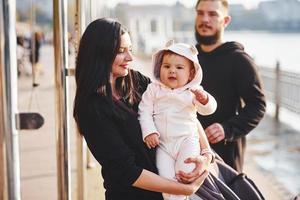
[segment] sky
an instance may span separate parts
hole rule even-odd
[[[229,0],[230,5],[231,4],[234,4],[239,3],[244,5],[245,7],[250,8],[256,7],[258,3],[266,0]],[[149,0],[108,0],[107,3],[109,6],[113,6],[119,2],[123,2],[133,4],[150,4]],[[196,0],[179,0],[180,2],[189,7],[193,7],[196,2]],[[163,0],[163,3],[168,4],[173,4],[178,0]],[[151,0],[151,4],[161,4],[162,2],[162,0]]]

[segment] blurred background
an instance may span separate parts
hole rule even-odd
[[[247,52],[257,60],[258,64],[266,65],[270,66],[275,65],[276,60],[279,60],[284,68],[293,71],[299,71],[300,69],[297,65],[297,56],[300,52],[299,48],[300,44],[299,40],[300,24],[300,4],[298,0],[230,0],[230,14],[233,19],[225,34],[226,40],[237,40],[244,44]],[[149,2],[145,0],[108,0],[96,1],[91,0],[88,6],[92,6],[93,11],[92,16],[87,16],[87,20],[97,17],[106,16],[117,18],[129,28],[137,55],[149,55],[170,38],[174,38],[180,41],[191,43],[195,43],[194,36],[194,19],[195,15],[194,8],[195,1],[189,0],[165,0],[162,4],[159,0]],[[28,37],[30,33],[30,27],[32,26],[45,32],[45,38],[47,42],[51,42],[52,38],[52,22],[53,17],[52,2],[48,0],[17,0],[17,33]],[[74,35],[75,11],[75,0],[68,0],[68,28],[70,36]]]
[[[225,41],[237,41],[243,44],[246,52],[254,58],[258,66],[268,99],[267,112],[266,116],[256,129],[249,134],[245,172],[261,187],[266,199],[292,199],[300,194],[300,172],[299,168],[300,158],[300,66],[299,62],[300,48],[300,0],[229,0],[230,5],[229,12],[232,17],[232,21],[225,32]],[[55,101],[54,90],[55,80],[54,65],[53,2],[49,0],[16,0],[17,65],[18,69],[18,110],[23,111],[33,111],[41,113],[45,119],[45,123],[42,128],[32,131],[20,130],[20,153],[21,193],[22,199],[57,199],[55,144],[57,142],[55,134]],[[142,0],[88,0],[83,4],[86,11],[84,18],[86,24],[99,17],[109,17],[116,18],[127,26],[132,38],[135,60],[132,67],[142,71],[147,75],[152,76],[151,69],[151,56],[154,51],[162,46],[170,39],[195,44],[194,33],[195,5],[197,0],[154,0],[150,1]],[[68,67],[72,69],[75,65],[79,29],[77,20],[78,12],[76,8],[77,0],[67,0]],[[100,176],[99,167],[88,169],[87,176],[88,199],[103,199],[103,191],[101,183],[97,180]],[[78,192],[78,181],[76,181],[76,129],[71,117],[71,127],[72,131],[70,148],[71,154],[72,193],[75,199]],[[33,68],[34,63],[30,59],[33,49],[39,51],[37,69]],[[70,78],[70,98],[68,103],[72,106],[75,85],[73,78]],[[93,159],[87,153],[89,167],[93,166]],[[33,47],[33,38],[38,46]]]

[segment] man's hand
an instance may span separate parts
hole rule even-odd
[[[223,140],[224,138],[225,140],[225,133],[223,128],[221,124],[217,123],[215,123],[211,125],[206,128],[205,131],[207,137],[210,143],[214,144],[219,142]]]
[[[149,134],[146,138],[145,136],[145,142],[149,149],[154,148],[158,145],[159,145],[159,138],[157,133],[153,133]]]
[[[191,92],[194,93],[196,100],[202,104],[205,105],[208,103],[208,94],[202,89],[190,89]]]

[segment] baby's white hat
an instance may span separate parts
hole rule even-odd
[[[163,56],[165,51],[169,50],[190,60],[193,62],[195,69],[195,74],[195,78],[201,81],[202,79],[202,70],[197,57],[198,52],[194,45],[190,45],[185,43],[174,43],[174,40],[171,40],[166,43],[165,47],[164,47],[156,52],[152,57],[153,64],[154,70],[154,78],[159,79],[160,68]]]

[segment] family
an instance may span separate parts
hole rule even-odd
[[[238,172],[242,172],[246,140],[245,136],[257,125],[264,115],[266,105],[260,79],[254,62],[250,56],[244,52],[242,45],[236,42],[224,42],[223,35],[225,30],[231,19],[228,13],[228,0],[198,0],[195,7],[196,12],[195,27],[196,46],[191,44],[177,43],[171,40],[154,54],[152,61],[154,81],[129,67],[133,59],[131,40],[128,30],[120,23],[114,19],[104,18],[98,19],[89,24],[81,38],[77,57],[75,78],[77,84],[73,114],[79,131],[84,137],[90,150],[102,168],[102,176],[104,180],[105,196],[106,200],[129,199],[154,200],[158,199],[173,200],[180,200],[187,199],[200,188],[210,172],[210,167],[217,155]]]

